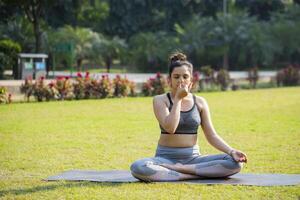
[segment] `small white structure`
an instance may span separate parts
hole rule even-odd
[[[48,55],[46,54],[41,54],[25,53],[21,53],[19,54],[18,55],[18,79],[24,79],[28,77],[30,77],[33,79],[37,79],[42,76],[44,76],[45,77],[47,72],[46,69],[46,60],[48,57]]]

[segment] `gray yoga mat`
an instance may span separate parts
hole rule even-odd
[[[219,184],[242,185],[265,186],[281,186],[296,185],[300,184],[300,174],[247,174],[239,173],[234,175],[227,178],[206,178],[194,180],[183,181],[171,182],[174,183],[179,183],[202,184]],[[139,182],[139,180],[133,177],[129,171],[121,170],[100,171],[88,170],[70,170],[57,175],[51,176],[43,180],[50,181],[64,180],[69,181],[82,181],[105,182],[118,183]]]

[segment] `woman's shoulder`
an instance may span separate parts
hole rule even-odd
[[[207,102],[205,98],[201,96],[194,95],[196,99],[196,103],[200,110],[202,110],[204,106],[208,105],[207,104]]]
[[[153,97],[153,102],[156,104],[162,104],[167,105],[168,100],[167,93],[165,93],[163,94],[157,95]]]
[[[166,94],[168,93],[164,93],[164,94],[157,95],[153,97],[154,102],[155,101],[159,101],[164,100],[168,97],[167,96]]]

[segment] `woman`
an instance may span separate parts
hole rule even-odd
[[[161,133],[155,157],[142,159],[135,162],[131,165],[131,172],[134,177],[144,181],[172,181],[192,179],[196,179],[202,177],[226,177],[239,172],[242,166],[241,162],[247,162],[247,158],[246,154],[229,146],[216,132],[211,121],[209,108],[204,98],[196,96],[190,93],[192,82],[193,67],[191,63],[187,61],[186,56],[181,53],[175,53],[170,56],[170,61],[168,82],[171,89],[170,93],[155,96],[153,102],[154,113],[160,125]],[[216,155],[200,155],[197,143],[197,131],[200,124],[208,142],[217,149],[225,153]]]

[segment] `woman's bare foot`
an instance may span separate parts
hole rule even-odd
[[[161,164],[161,166],[162,166],[171,170],[172,170],[183,173],[187,174],[196,175],[195,166],[193,165],[184,165],[180,163],[175,163],[177,164]]]
[[[179,172],[183,172],[184,174],[184,170],[185,171],[183,167],[185,165],[180,164],[182,163],[170,164],[163,164],[165,163],[161,164],[160,165],[171,170],[173,170]]]

